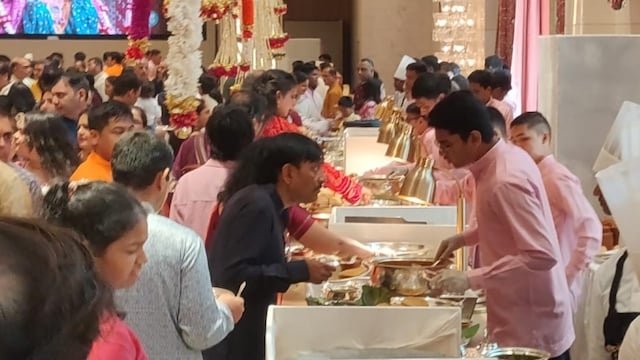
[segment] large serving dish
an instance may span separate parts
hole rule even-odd
[[[432,278],[441,271],[449,267],[452,263],[444,262],[436,265],[433,259],[415,257],[413,258],[380,258],[373,261],[373,270],[371,276],[371,285],[387,289],[395,296],[413,296],[440,295],[431,291],[430,283]]]
[[[426,245],[417,243],[405,242],[373,242],[365,244],[376,256],[393,257],[420,257],[424,256],[428,253],[429,249]]]
[[[487,351],[484,356],[495,359],[508,360],[548,360],[552,356],[548,353],[540,350],[525,348],[512,347],[510,348],[500,348]]]
[[[397,200],[397,196],[402,186],[404,180],[404,176],[370,175],[372,176],[360,177],[358,180],[363,186],[371,190],[373,199],[376,200]]]

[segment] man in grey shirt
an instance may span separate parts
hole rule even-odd
[[[111,162],[114,181],[127,187],[148,209],[148,239],[144,247],[148,261],[134,287],[116,293],[116,302],[126,314],[125,320],[139,337],[150,359],[178,359],[183,360],[202,359],[201,351],[218,343],[229,334],[244,311],[244,300],[231,294],[220,294],[216,300],[212,288],[203,241],[195,232],[155,213],[164,203],[168,189],[168,183],[173,154],[167,144],[145,133],[133,133],[125,136],[115,146]]]

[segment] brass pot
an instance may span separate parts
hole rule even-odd
[[[406,258],[382,258],[373,260],[373,270],[371,276],[371,281],[372,285],[388,289],[393,295],[400,296],[425,296],[430,294],[430,281],[438,272],[450,266],[450,264],[440,264],[435,267],[431,266],[436,262],[432,259],[422,258]]]

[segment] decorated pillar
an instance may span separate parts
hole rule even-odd
[[[168,40],[169,49],[166,58],[169,76],[165,84],[166,96],[166,105],[170,115],[169,122],[176,136],[183,139],[190,135],[198,117],[196,109],[199,103],[197,98],[198,92],[198,80],[200,75],[201,59],[202,55],[200,49],[202,38],[201,0],[165,0],[165,5],[167,20],[167,27],[171,35]]]

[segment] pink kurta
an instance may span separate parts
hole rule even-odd
[[[210,217],[213,210],[218,201],[217,197],[234,165],[232,162],[221,162],[216,160],[210,159],[202,166],[182,176],[179,180],[172,199],[170,213],[170,218],[175,221],[193,230],[197,233],[205,240],[206,238]]]
[[[583,272],[598,252],[602,242],[602,225],[597,215],[583,193],[580,180],[565,167],[556,160],[553,155],[547,155],[538,165],[549,201],[555,227],[557,234],[564,267],[572,298],[572,305],[574,312],[584,284],[583,277]]]
[[[503,347],[517,346],[535,348],[547,351],[554,357],[561,355],[570,348],[575,337],[573,328],[570,296],[550,208],[540,173],[530,156],[521,149],[499,140],[493,148],[469,167],[476,181],[476,211],[477,227],[465,233],[465,244],[470,245],[479,244],[481,267],[468,271],[469,282],[473,289],[484,289],[486,294],[487,324],[491,339]]]
[[[508,104],[506,102],[491,98],[486,105],[488,107],[492,107],[498,110],[502,115],[504,117],[507,131],[507,138],[509,135],[510,125],[513,120],[513,108]]]

